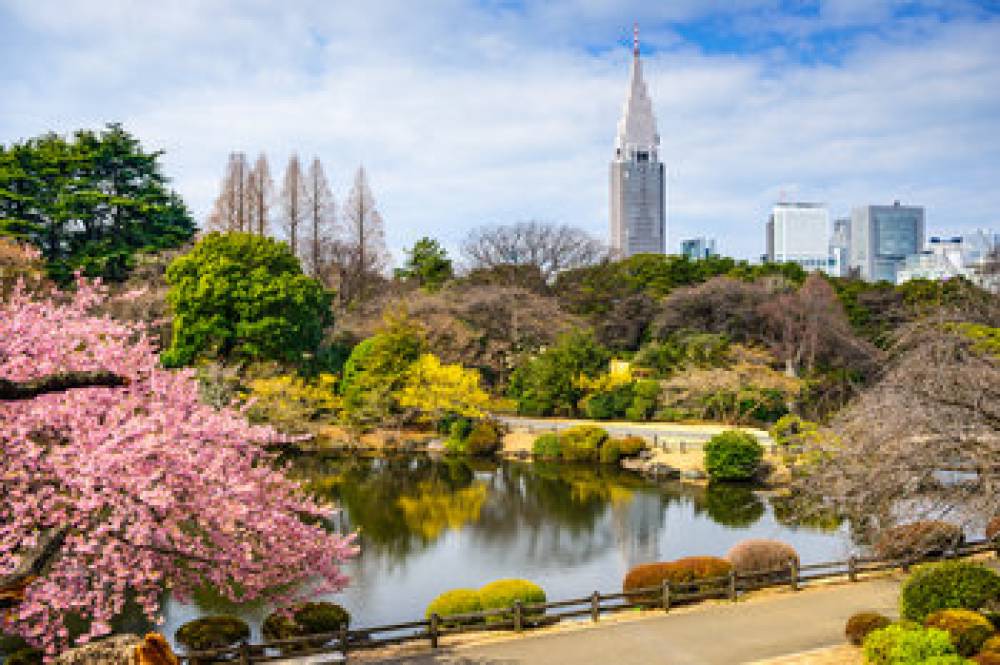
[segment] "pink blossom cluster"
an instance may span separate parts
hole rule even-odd
[[[65,371],[108,370],[128,379],[126,386],[82,388],[22,401],[0,402],[0,468],[4,501],[0,502],[0,577],[15,572],[43,534],[59,531],[66,534],[51,565],[25,588],[24,601],[2,618],[2,630],[19,634],[51,655],[70,645],[62,617],[72,611],[90,620],[90,630],[78,643],[110,632],[110,620],[122,610],[129,591],[152,619],[156,619],[160,594],[167,587],[181,600],[203,584],[211,584],[233,600],[249,600],[279,586],[290,603],[300,587],[312,594],[341,590],[347,581],[338,564],[357,553],[352,539],[330,534],[320,524],[330,508],[314,501],[280,471],[262,445],[280,440],[271,428],[249,425],[237,410],[215,410],[199,401],[197,382],[191,371],[168,371],[159,367],[155,348],[143,327],[95,315],[92,310],[106,298],[100,285],[80,280],[74,294],[29,295],[20,285],[0,305],[0,377],[18,382]]]

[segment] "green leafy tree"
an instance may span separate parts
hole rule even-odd
[[[169,189],[159,163],[162,152],[144,152],[138,140],[117,124],[109,124],[101,133],[81,129],[68,140],[54,133],[0,147],[0,233],[30,242],[41,250],[51,277],[66,282],[75,270],[115,280],[125,279],[137,252],[152,252],[183,245],[193,237],[196,226],[180,197]]]
[[[404,267],[396,270],[396,277],[400,279],[411,280],[430,291],[437,290],[446,282],[454,276],[453,264],[446,251],[436,240],[428,237],[423,237],[415,243],[411,249],[406,250],[407,259]]]
[[[342,384],[343,416],[351,425],[360,426],[385,420],[402,412],[398,399],[411,377],[411,367],[427,350],[427,344],[422,331],[414,326],[404,317],[389,317],[379,332],[358,344],[352,351],[345,364]]]
[[[517,401],[519,413],[530,415],[577,415],[579,402],[586,395],[580,381],[581,377],[593,378],[606,369],[610,356],[609,351],[595,341],[593,334],[587,331],[575,330],[560,337],[556,343],[517,369],[512,376],[509,393]]]
[[[751,480],[761,464],[763,457],[763,448],[753,435],[739,430],[728,430],[715,435],[704,447],[704,466],[710,480],[733,481]]]
[[[172,344],[161,357],[169,367],[186,365],[200,358],[264,360],[298,363],[317,350],[325,327],[332,322],[330,307],[331,296],[317,281],[304,275],[298,261],[286,244],[266,237],[236,232],[226,234],[212,233],[197,243],[192,251],[176,259],[167,269],[168,301],[174,314]]]

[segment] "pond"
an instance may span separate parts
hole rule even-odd
[[[422,456],[386,459],[313,457],[299,458],[293,467],[313,490],[343,506],[340,528],[360,531],[361,556],[345,566],[352,582],[345,591],[330,598],[350,610],[354,627],[378,625],[421,619],[427,604],[440,592],[457,587],[478,587],[497,578],[523,577],[541,584],[550,600],[580,597],[595,591],[618,592],[625,572],[635,564],[694,555],[723,555],[734,543],[747,538],[777,538],[795,546],[804,563],[846,558],[852,547],[845,524],[796,525],[784,503],[743,485],[720,485],[706,488],[677,482],[657,483],[608,467],[439,459]],[[269,609],[260,604],[232,607],[205,592],[189,605],[167,601],[164,632],[171,638],[179,625],[198,616],[222,611],[238,614],[250,623],[258,640],[260,624]]]

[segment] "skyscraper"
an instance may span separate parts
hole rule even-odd
[[[612,251],[621,258],[640,253],[666,253],[665,168],[658,155],[659,137],[649,95],[642,76],[637,26],[634,31],[633,56],[629,85],[617,132],[614,155],[610,165],[610,243]]]
[[[681,250],[681,255],[695,260],[699,260],[718,256],[717,244],[715,239],[701,236],[693,238],[683,239],[680,246]]]
[[[774,206],[766,224],[766,257],[768,261],[779,263],[797,263],[808,271],[820,270],[829,273],[833,270],[830,252],[829,213],[825,205],[817,203],[793,202],[781,202]]]
[[[925,235],[925,220],[923,206],[903,206],[897,201],[892,205],[870,205],[854,208],[852,212],[850,237],[851,257],[850,261],[852,270],[856,270],[861,278],[868,281],[885,281],[896,283],[897,273],[904,265],[907,256],[920,253],[924,249]]]

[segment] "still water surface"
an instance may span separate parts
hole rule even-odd
[[[442,591],[458,587],[477,587],[498,578],[519,577],[539,582],[551,600],[584,596],[595,590],[618,592],[626,569],[636,564],[694,555],[724,555],[730,546],[746,538],[777,538],[795,546],[804,563],[846,558],[851,548],[846,526],[833,524],[807,526],[794,524],[780,501],[744,486],[699,487],[678,483],[654,483],[608,467],[469,461],[415,457],[388,459],[311,457],[297,460],[294,469],[313,490],[343,506],[340,528],[360,531],[361,556],[345,566],[352,582],[344,592],[328,598],[345,606],[352,614],[352,627],[378,625],[420,619],[428,602]],[[255,640],[269,608],[261,604],[234,607],[203,594],[194,604],[166,603],[164,633],[171,637],[178,626],[192,618],[221,611],[240,615],[252,625]]]

